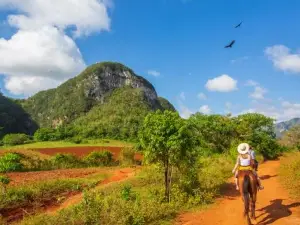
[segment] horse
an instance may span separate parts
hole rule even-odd
[[[258,191],[257,183],[257,179],[251,169],[247,169],[249,170],[239,170],[238,175],[238,183],[241,196],[244,203],[244,217],[247,219],[248,225],[251,225],[251,219],[256,220],[255,211],[257,196],[257,189]],[[251,206],[251,216],[249,216],[249,210]]]

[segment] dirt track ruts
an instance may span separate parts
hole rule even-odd
[[[278,172],[280,164],[280,161],[269,161],[259,166],[259,171],[258,171],[265,189],[259,192],[256,209],[257,223],[255,224],[264,225],[270,224],[279,225],[300,225],[300,200],[296,201],[290,198],[286,190],[283,188],[278,179]],[[175,225],[243,225],[247,223],[243,217],[243,203],[238,192],[236,191],[233,183],[228,183],[226,190],[224,190],[223,197],[217,200],[217,203],[211,207],[209,209],[197,212],[190,212],[181,214],[174,222]]]

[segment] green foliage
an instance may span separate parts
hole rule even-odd
[[[10,182],[11,181],[9,177],[2,175],[0,175],[0,183],[3,185],[8,185]]]
[[[92,65],[88,67],[79,75],[67,81],[55,89],[51,89],[46,91],[42,91],[27,100],[22,101],[22,105],[39,124],[42,127],[55,127],[60,124],[67,125],[76,119],[86,115],[90,110],[97,106],[97,108],[110,108],[111,106],[104,107],[110,100],[109,101],[111,91],[119,89],[113,86],[117,86],[120,84],[113,85],[112,82],[119,82],[119,76],[122,76],[126,72],[132,83],[137,82],[146,88],[155,91],[153,86],[145,79],[137,75],[129,68],[119,63],[107,62],[103,62]],[[117,136],[122,136],[130,134],[131,124],[135,127],[135,123],[140,120],[134,118],[136,115],[131,116],[128,114],[121,119],[125,119],[122,129],[127,129],[126,131],[116,130],[122,133]],[[98,137],[105,136],[106,128],[106,126],[94,127],[94,121],[88,121],[88,123],[89,131]],[[126,103],[122,103],[122,106],[118,107],[118,103],[108,103],[109,104],[115,104],[116,110],[120,109],[124,111],[123,107],[127,103],[128,108],[135,107],[135,103],[130,104],[130,100],[135,94],[135,89],[132,89],[133,93],[128,98],[126,94],[131,91],[125,92],[119,99],[119,103],[122,98],[127,99]],[[119,124],[119,116],[124,112],[120,112],[114,119],[112,114],[105,114]],[[144,108],[151,102],[145,98],[140,103]],[[157,108],[163,108],[160,104],[159,100],[158,100],[150,107]],[[104,121],[101,123],[105,123],[106,118],[101,118],[105,112],[98,118]],[[108,78],[105,74],[107,71],[112,75]],[[108,132],[115,134],[112,130],[108,129]],[[167,101],[164,101],[164,105],[167,105]],[[124,84],[123,87],[131,85]],[[124,125],[128,122],[128,126]],[[113,129],[117,129],[117,127],[113,127]],[[103,128],[103,132],[99,132]],[[145,114],[142,115],[137,117],[139,118]],[[133,110],[140,110],[137,108]],[[110,109],[104,109],[105,111]]]
[[[230,155],[234,158],[236,158],[238,144],[242,142],[246,142],[253,146],[257,152],[264,156],[265,159],[272,159],[276,158],[285,150],[276,142],[274,128],[272,119],[260,114],[254,113],[243,114],[236,117],[216,115],[204,115],[200,113],[196,113],[189,118],[188,123],[194,125],[196,129],[195,135],[198,140],[199,146],[197,150],[201,155],[206,156],[216,153],[226,153]]]
[[[300,196],[300,191],[299,193],[300,187],[300,153],[298,152],[294,152],[291,154],[289,154],[281,160],[279,175],[281,181],[284,186],[291,194],[297,198],[299,198]]]
[[[131,200],[135,200],[137,196],[136,197],[136,193],[132,190],[132,186],[130,185],[124,185],[121,191],[121,195],[122,199],[127,201]]]
[[[135,154],[135,149],[131,147],[123,147],[121,151],[119,157],[119,161],[121,165],[126,166],[130,166],[135,164],[135,158],[134,160]]]
[[[4,136],[2,141],[3,141],[4,146],[5,145],[7,145],[11,146],[24,144],[29,143],[31,142],[30,137],[25,134],[8,134]]]
[[[78,158],[74,155],[70,154],[67,154],[59,153],[55,155],[50,159],[52,163],[55,168],[64,169],[69,168],[84,167],[84,163]]]
[[[145,159],[149,162],[159,163],[164,167],[165,183],[165,197],[169,202],[171,188],[172,172],[173,167],[188,169],[195,157],[193,149],[196,143],[193,137],[193,133],[190,125],[186,121],[181,118],[177,112],[165,111],[164,112],[156,111],[155,113],[151,113],[147,115],[139,135],[141,144],[144,149],[144,153]],[[188,164],[188,168],[184,166]]]
[[[58,214],[53,216],[44,214],[26,218],[21,224],[27,225],[42,224],[59,224],[63,225],[72,224],[107,224],[122,225],[126,224],[130,225],[135,224],[163,224],[163,221],[172,220],[181,211],[189,209],[196,206],[200,206],[212,202],[214,197],[218,194],[218,188],[228,175],[230,175],[229,160],[223,156],[214,156],[212,165],[209,163],[211,158],[202,158],[199,162],[200,169],[197,174],[196,179],[200,177],[204,183],[201,187],[193,190],[193,195],[189,195],[182,190],[178,182],[182,174],[174,171],[174,184],[172,189],[170,202],[164,202],[164,195],[163,176],[161,176],[161,169],[154,165],[146,167],[133,179],[127,183],[123,185],[116,184],[96,191],[85,192],[83,201],[79,205],[63,210]]]
[[[92,152],[84,158],[84,161],[90,166],[107,166],[112,165],[113,159],[113,154],[109,151],[94,151]]]
[[[285,132],[281,138],[280,141],[281,144],[292,149],[296,149],[296,150],[300,151],[300,125],[293,126],[290,130]]]
[[[22,171],[24,168],[24,166],[21,161],[23,157],[22,155],[15,153],[6,153],[6,154],[0,157],[0,172],[11,172]]]
[[[0,139],[5,135],[11,133],[24,133],[30,135],[32,135],[37,128],[37,124],[32,120],[28,113],[24,111],[24,109],[20,106],[16,100],[13,100],[6,97],[1,94],[0,95]]]
[[[57,134],[56,130],[52,128],[41,128],[37,130],[34,134],[34,139],[37,141],[52,141],[59,140],[60,138]]]

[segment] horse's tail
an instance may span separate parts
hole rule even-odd
[[[245,175],[244,178],[243,187],[243,191],[244,205],[245,209],[244,213],[246,214],[244,214],[246,217],[249,212],[249,201],[250,203],[249,194],[249,190],[248,188],[250,184],[250,179],[249,175]]]

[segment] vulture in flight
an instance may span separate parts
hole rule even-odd
[[[226,48],[232,48],[232,47],[235,42],[235,40],[234,40],[232,41],[230,41],[232,42],[224,47]]]
[[[243,22],[241,22],[241,23],[235,26],[235,28],[236,28],[240,27]]]

